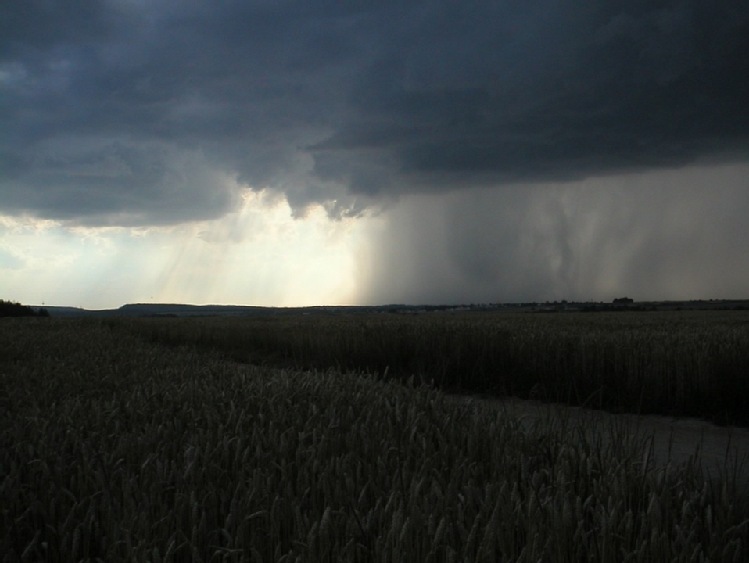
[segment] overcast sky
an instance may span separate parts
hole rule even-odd
[[[109,307],[139,300],[282,305],[409,302],[414,303],[580,299],[749,298],[749,4],[732,0],[577,2],[561,0],[453,1],[332,1],[6,0],[0,4],[0,297],[30,303]]]

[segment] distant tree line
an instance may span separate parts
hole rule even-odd
[[[41,308],[37,311],[31,307],[23,305],[19,303],[0,299],[0,317],[49,317],[49,313],[46,309]]]

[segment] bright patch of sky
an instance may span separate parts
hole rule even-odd
[[[163,227],[70,227],[60,222],[28,218],[0,217],[0,293],[4,298],[32,304],[81,306],[88,309],[115,308],[127,302],[166,302],[239,304],[289,306],[324,304],[349,304],[353,301],[358,251],[367,228],[367,219],[330,220],[322,208],[313,206],[303,218],[292,218],[288,204],[282,198],[248,190],[243,193],[240,208],[218,219]]]

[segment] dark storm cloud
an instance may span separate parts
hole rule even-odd
[[[561,184],[525,185],[498,189],[482,188],[438,195],[405,197],[388,216],[381,236],[376,238],[362,260],[359,284],[363,302],[435,303],[504,302],[560,300],[605,300],[628,295],[638,300],[717,298],[745,298],[749,276],[749,253],[745,250],[749,234],[749,164],[726,164],[710,168],[690,167]]]
[[[466,3],[424,14],[422,28],[405,29],[392,44],[392,60],[370,71],[354,98],[363,121],[351,123],[319,147],[344,151],[349,147],[394,152],[404,174],[411,174],[416,182],[455,184],[472,178],[487,183],[580,178],[590,174],[668,165],[682,165],[702,155],[747,149],[749,80],[747,9],[732,3],[608,3],[592,8],[547,2],[537,3],[500,4],[498,10],[476,9],[476,4]]]
[[[468,186],[579,179],[591,175],[687,164],[697,159],[745,159],[749,136],[749,6],[738,2],[551,2],[293,2],[53,2],[10,0],[0,6],[0,208],[4,211],[86,221],[160,223],[221,216],[235,204],[236,182],[283,192],[298,212],[314,201],[325,204],[332,215],[353,215],[375,199],[413,192],[453,190]]]

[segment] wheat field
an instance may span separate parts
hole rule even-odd
[[[218,347],[173,341],[168,345],[151,328],[108,321],[35,320],[0,321],[0,551],[3,561],[230,561],[263,562],[322,561],[402,562],[427,561],[746,561],[749,512],[729,468],[719,478],[707,479],[696,462],[665,469],[652,463],[649,439],[622,424],[602,429],[611,439],[597,440],[576,422],[550,419],[528,427],[500,410],[467,408],[432,385],[331,368],[311,370],[241,363]],[[215,320],[201,325],[208,336],[225,320]]]

